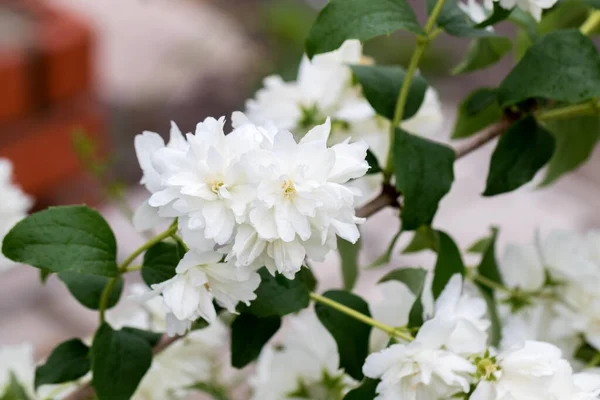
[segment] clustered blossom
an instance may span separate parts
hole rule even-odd
[[[33,203],[32,199],[28,196],[17,186],[12,181],[12,165],[10,161],[6,159],[0,158],[0,244],[4,237],[14,225],[26,216]],[[0,272],[11,267],[14,264],[0,253]]]
[[[494,6],[494,2],[498,3],[503,9],[510,9],[517,7],[533,16],[537,21],[541,20],[543,10],[551,8],[556,4],[558,0],[484,0],[482,5],[475,0],[467,0],[467,3],[458,3],[461,7],[474,22],[478,23],[482,22],[491,15]]]
[[[153,286],[154,294],[161,294],[174,327],[170,332],[184,332],[199,316],[211,322],[216,318],[213,299],[233,313],[238,302],[247,303],[255,298],[254,291],[260,282],[256,269],[265,266],[272,274],[280,273],[291,279],[307,259],[323,260],[328,252],[336,248],[336,235],[354,244],[359,238],[357,223],[363,222],[355,214],[355,199],[359,192],[345,185],[350,180],[363,176],[368,169],[366,158],[367,143],[360,141],[351,143],[347,140],[328,147],[331,124],[329,119],[312,129],[298,142],[289,131],[276,129],[273,125],[258,126],[251,123],[238,111],[232,115],[233,131],[224,135],[225,118],[208,118],[197,125],[195,134],[183,135],[173,123],[170,142],[166,146],[158,134],[145,132],[135,139],[137,155],[144,174],[142,181],[152,196],[139,208],[135,219],[139,228],[146,229],[178,217],[179,234],[190,249],[178,266],[174,278]]]
[[[486,318],[486,303],[481,297],[469,293],[468,287],[464,287],[460,275],[454,275],[435,303],[435,314],[421,326],[414,340],[408,343],[398,343],[370,355],[364,364],[363,371],[366,376],[382,380],[377,386],[378,400],[398,399],[409,400],[439,400],[463,396],[472,400],[521,400],[538,399],[561,400],[569,399],[586,400],[595,400],[600,392],[600,375],[593,370],[575,374],[559,348],[550,343],[527,340],[506,349],[489,348],[487,342],[490,323]]]

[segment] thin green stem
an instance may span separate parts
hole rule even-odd
[[[420,61],[423,55],[425,50],[429,44],[440,32],[436,27],[436,22],[446,0],[437,0],[436,4],[429,17],[424,28],[425,34],[417,37],[417,45],[411,57],[407,71],[398,95],[393,119],[390,128],[390,145],[388,153],[386,167],[384,171],[384,179],[388,183],[393,171],[393,152],[395,136],[395,130],[403,119],[412,81],[416,73]]]
[[[600,11],[596,10],[591,12],[586,21],[582,24],[580,28],[580,32],[585,35],[590,35],[600,24]]]
[[[108,283],[104,289],[101,295],[99,306],[99,313],[100,325],[105,321],[105,313],[108,306],[109,299],[113,289],[115,285],[121,277],[121,273],[116,277],[112,278]]]
[[[593,99],[593,100],[582,104],[578,104],[547,110],[542,110],[536,113],[535,115],[537,119],[545,121],[549,120],[558,119],[570,118],[579,116],[594,115],[600,114],[600,105],[597,99]]]
[[[137,271],[142,269],[142,265],[133,265],[135,266],[130,266],[126,268],[123,272],[125,273]]]
[[[510,294],[514,294],[513,290],[510,289],[501,284],[494,281],[488,278],[478,274],[473,274],[469,276],[472,280],[481,284],[491,289],[504,292]]]
[[[189,251],[189,247],[185,244],[181,237],[175,233],[174,232],[171,236],[171,238],[181,245],[186,252]]]
[[[325,305],[343,313],[357,320],[381,330],[391,336],[397,337],[409,341],[415,340],[412,336],[398,328],[382,323],[374,319],[355,310],[333,300],[315,293],[311,291],[310,298],[315,301]]]

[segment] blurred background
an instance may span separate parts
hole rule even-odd
[[[293,80],[301,56],[304,40],[323,0],[1,0],[0,9],[0,156],[11,160],[15,167],[15,179],[35,200],[35,210],[58,204],[86,203],[100,209],[112,225],[119,241],[119,252],[122,258],[144,241],[129,224],[130,210],[143,201],[146,194],[138,182],[141,175],[133,147],[133,137],[145,129],[167,135],[171,119],[185,132],[193,130],[196,123],[208,116],[222,116],[244,108],[244,101],[254,93],[265,76],[276,73]],[[600,157],[597,153],[587,165],[550,188],[541,190],[531,184],[516,192],[492,198],[481,198],[492,146],[488,146],[456,164],[456,180],[451,193],[443,201],[435,224],[451,233],[464,248],[487,233],[490,225],[501,226],[501,243],[532,240],[535,230],[592,228],[600,224],[595,202],[600,194]],[[31,341],[39,358],[45,355],[58,343],[73,336],[90,334],[96,325],[96,314],[75,302],[60,281],[52,277],[42,286],[35,268],[17,267],[0,276],[0,345]],[[469,41],[441,36],[428,50],[421,65],[421,72],[439,92],[449,121],[437,139],[445,141],[452,126],[456,105],[474,88],[499,84],[513,60],[510,55],[491,69],[451,78],[448,71],[463,57]],[[394,211],[387,210],[374,217],[364,228],[364,266],[383,252],[397,227],[397,218],[390,218]],[[414,45],[414,38],[400,34],[369,41],[364,50],[380,64],[406,64]],[[323,288],[340,284],[335,255],[319,271]],[[396,255],[391,266],[429,266],[433,257]],[[553,24],[576,24],[587,15],[575,7]],[[384,271],[365,272],[357,291],[366,291]],[[423,20],[423,0],[411,1]],[[512,35],[509,25],[499,29]]]

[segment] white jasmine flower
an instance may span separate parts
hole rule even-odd
[[[493,5],[492,6],[491,1],[485,0],[482,5],[476,0],[467,0],[466,4],[462,1],[458,3],[459,8],[468,15],[471,20],[477,24],[478,24],[484,21],[488,18],[489,11]]]
[[[10,161],[6,159],[0,158],[0,246],[4,237],[14,226],[18,222],[26,216],[33,203],[32,199],[22,192],[22,190],[12,182],[12,165]],[[9,268],[15,264],[12,261],[5,258],[0,251],[0,272]]]
[[[488,358],[483,362],[479,362],[478,369],[483,379],[477,386],[470,398],[472,400],[502,400],[507,399],[518,400],[541,399],[553,399],[552,386],[554,381],[568,364],[561,356],[561,350],[549,343],[534,341],[526,341],[522,346],[502,353],[494,358]]]
[[[543,264],[537,249],[532,246],[518,245],[511,244],[507,246],[500,260],[500,266],[504,283],[509,288],[527,291],[535,291],[539,290],[543,287],[546,278]]]
[[[487,307],[485,302],[482,298],[473,296],[463,290],[462,276],[456,273],[450,280],[438,298],[435,303],[435,313],[432,321],[438,320],[443,321],[447,325],[454,325],[453,329],[447,332],[448,336],[444,343],[445,347],[449,350],[459,354],[468,355],[484,351],[487,345],[488,335],[487,331],[491,325],[489,320],[486,319]]]
[[[380,378],[381,382],[377,385],[378,400],[406,399],[407,400],[448,398],[459,392],[468,393],[470,385],[469,375],[475,372],[475,366],[464,357],[443,348],[448,337],[448,332],[453,330],[457,324],[439,320],[429,320],[421,327],[414,341],[407,344],[395,344],[376,353],[369,355],[363,367],[364,374],[371,378]]]
[[[196,319],[202,318],[211,323],[215,321],[217,316],[213,303],[213,299],[230,312],[235,312],[235,308],[238,302],[248,303],[257,297],[254,293],[260,282],[260,277],[256,272],[246,271],[242,275],[237,268],[229,263],[221,262],[222,254],[215,252],[206,252],[202,253],[192,250],[185,255],[176,268],[176,276],[166,281],[152,286],[153,290],[148,298],[162,293],[164,304],[167,311],[167,331],[168,335],[181,334],[187,330]]]
[[[499,2],[500,6],[506,9],[510,9],[516,6],[526,12],[530,13],[537,21],[541,21],[542,10],[551,8],[556,4],[558,0],[493,0]]]
[[[600,393],[600,375],[592,372],[584,372],[577,374],[573,374],[573,370],[569,364],[565,362],[559,364],[559,368],[553,380],[551,389],[550,390],[551,398],[555,400],[561,400],[565,399],[574,400],[597,400]]]
[[[252,400],[315,399],[331,399],[340,398],[357,383],[339,369],[339,356],[335,340],[317,319],[313,311],[306,311],[300,314],[286,318],[280,341],[276,341],[265,346],[261,352],[254,375],[250,377],[249,381],[253,391]]]
[[[165,190],[162,175],[165,171],[165,165],[159,165],[154,159],[155,155],[161,150],[167,149],[168,153],[174,153],[183,156],[189,147],[177,125],[171,121],[170,140],[166,146],[161,136],[157,133],[146,131],[141,134],[136,136],[134,142],[137,158],[143,173],[140,183],[144,185],[148,191],[152,194]],[[151,229],[168,219],[174,218],[176,214],[172,208],[171,202],[165,202],[161,207],[157,208],[152,206],[147,201],[138,207],[134,215],[133,220],[134,227],[139,231],[143,231]]]
[[[4,395],[10,384],[12,379],[15,379],[18,384],[30,395],[34,393],[33,387],[35,371],[35,366],[33,356],[33,347],[29,344],[24,343],[17,345],[0,347],[0,396]]]

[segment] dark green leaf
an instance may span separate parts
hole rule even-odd
[[[452,276],[458,273],[459,274],[464,275],[465,271],[465,267],[461,257],[460,251],[452,238],[442,231],[437,231],[438,241],[438,257],[435,265],[434,274],[434,278],[432,284],[432,291],[435,299],[439,296]]]
[[[113,232],[102,216],[96,211],[84,206],[65,206],[49,208],[33,214],[16,224],[3,240],[2,249],[5,256],[11,260],[54,272],[71,271],[111,277],[117,275],[116,252],[116,242]]]
[[[153,246],[145,253],[142,266],[141,274],[144,281],[148,286],[155,284],[160,283],[172,278],[175,274],[175,270],[179,262],[186,252],[179,244],[160,242]]]
[[[503,7],[497,2],[495,1],[492,14],[487,18],[481,22],[476,25],[477,28],[483,28],[491,26],[508,18],[511,14],[513,10],[511,9],[507,9]]]
[[[18,381],[16,377],[12,371],[10,373],[10,378],[9,382],[7,386],[0,389],[4,390],[4,393],[0,393],[0,400],[31,400],[26,391],[23,387]]]
[[[115,331],[105,323],[100,326],[94,338],[91,351],[92,357],[93,385],[99,400],[127,400],[131,398],[152,362],[152,349],[147,341],[135,334],[124,331]]]
[[[586,3],[591,6],[595,8],[600,8],[600,0],[582,0]]]
[[[317,286],[317,281],[312,271],[309,267],[302,267],[301,270],[296,273],[294,280],[297,280],[302,283],[306,287],[309,292],[315,290]]]
[[[585,342],[579,346],[575,352],[575,358],[587,364],[600,354],[598,350],[588,343]]]
[[[437,20],[437,24],[449,34],[454,36],[465,37],[472,37],[493,36],[494,33],[485,29],[478,28],[470,18],[458,6],[456,0],[446,0]],[[427,0],[427,6],[428,14],[430,14],[438,0]]]
[[[162,333],[155,332],[147,330],[144,330],[132,327],[123,327],[121,331],[135,335],[142,339],[146,340],[149,345],[153,347],[159,342],[162,337]]]
[[[258,288],[255,292],[257,297],[250,305],[247,309],[247,311],[259,317],[282,316],[299,311],[309,306],[309,290],[305,284],[301,279],[290,280],[278,273],[274,278],[264,266],[259,271],[261,278],[261,282]]]
[[[79,273],[68,271],[58,273],[59,279],[63,281],[73,296],[83,305],[88,308],[96,310],[99,308],[100,298],[106,286],[111,279],[106,277]],[[117,282],[113,287],[107,305],[109,309],[115,306],[119,300],[123,288],[124,282],[120,277]]]
[[[42,284],[45,284],[52,272],[46,269],[42,269],[44,268],[40,269],[40,280]]]
[[[491,196],[512,191],[533,179],[534,175],[551,159],[555,146],[554,137],[546,130],[537,124],[536,119],[530,116],[513,123],[500,139],[492,155],[484,196]]]
[[[501,84],[499,88],[499,102],[504,107],[531,98],[544,98],[571,103],[579,103],[600,96],[600,57],[592,41],[577,30],[568,30],[549,33],[532,45],[522,59]]]
[[[344,289],[348,290],[352,290],[356,282],[359,273],[358,256],[360,248],[360,240],[353,244],[343,239],[338,237],[337,242],[338,251],[340,255],[341,262],[341,266]]]
[[[376,157],[372,151],[368,149],[367,152],[366,159],[368,163],[369,167],[369,170],[367,171],[367,175],[379,173],[383,172]]]
[[[358,81],[362,86],[364,95],[377,113],[390,120],[394,118],[395,110],[399,92],[406,76],[406,72],[403,68],[396,66],[374,66],[352,65],[351,68]],[[415,76],[412,80],[408,96],[403,118],[407,119],[415,115],[423,102],[428,85],[425,79],[421,76]]]
[[[366,378],[361,384],[360,386],[352,390],[346,394],[343,400],[372,400],[377,396],[376,389],[381,380],[370,379],[372,378]]]
[[[427,272],[424,268],[400,268],[392,271],[384,276],[380,281],[381,282],[392,280],[396,280],[405,284],[416,297],[409,314],[408,328],[419,327],[423,324],[423,306],[421,298],[425,283]]]
[[[584,116],[568,119],[561,119],[549,121],[545,125],[548,130],[554,135],[556,142],[555,150],[549,162],[544,181],[541,185],[547,185],[553,182],[566,173],[573,171],[587,160],[590,156],[600,137],[600,118],[596,116]]]
[[[431,223],[437,210],[439,202],[450,189],[454,178],[453,165],[455,158],[454,150],[445,145],[396,129],[393,152],[394,162],[394,170],[396,187],[403,195],[403,205],[401,216],[403,230],[414,230],[422,225]]]
[[[317,303],[315,306],[315,310],[319,319],[323,325],[332,335],[336,342],[340,356],[340,368],[342,368],[353,378],[359,380],[363,378],[362,367],[369,352],[369,338],[371,330],[371,326],[363,323],[341,312],[327,306]],[[365,315],[370,316],[368,304],[361,298],[349,292],[332,290],[324,293],[324,296],[355,310]]]
[[[454,74],[459,74],[467,72],[471,72],[477,70],[482,69],[494,64],[503,58],[512,48],[512,42],[509,38],[497,36],[485,37],[475,39],[471,44],[465,59],[451,71]]]
[[[411,241],[403,251],[402,254],[407,254],[414,253],[429,249],[430,250],[437,251],[437,234],[431,227],[427,225],[423,225],[416,230]]]
[[[60,344],[54,349],[44,364],[37,367],[35,374],[35,388],[45,384],[58,384],[73,381],[85,375],[90,369],[90,365],[89,348],[80,339],[71,339]]]
[[[233,321],[231,337],[231,364],[236,368],[242,368],[256,359],[259,355],[263,347],[276,332],[280,328],[281,322],[281,317],[274,317],[260,318],[248,313],[242,313]]]
[[[381,266],[389,263],[391,259],[395,246],[400,236],[401,236],[402,230],[400,229],[395,235],[392,239],[385,252],[370,264],[367,268],[373,268]]]
[[[482,88],[474,91],[463,101],[459,107],[457,118],[452,137],[453,139],[466,138],[476,133],[490,125],[500,120],[502,116],[502,111],[497,102],[497,90],[490,88]]]
[[[483,254],[481,261],[477,268],[477,273],[481,276],[500,285],[503,285],[503,281],[499,271],[495,253],[495,245],[498,231],[497,228],[492,228],[492,234],[489,239],[488,245]],[[499,345],[501,337],[501,327],[496,306],[494,290],[484,285],[478,283],[480,290],[486,294],[485,299],[488,306],[488,311],[492,325],[490,333],[491,333],[491,344],[495,346]]]
[[[350,39],[368,40],[377,36],[386,35],[398,30],[405,30],[419,34],[422,30],[413,11],[405,0],[331,0],[321,11],[310,31],[306,44],[306,53],[311,58],[316,54],[328,52],[339,48],[345,40]]]

